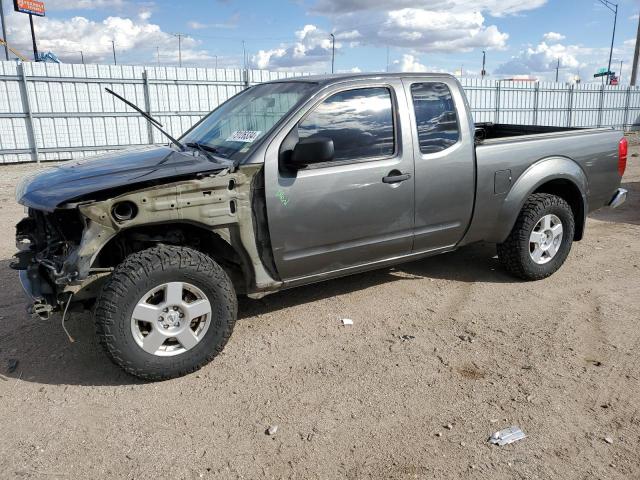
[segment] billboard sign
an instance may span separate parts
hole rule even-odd
[[[14,0],[14,10],[18,12],[25,13],[32,15],[41,16],[45,16],[45,3],[37,0]]]

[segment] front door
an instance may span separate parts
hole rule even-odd
[[[326,91],[279,141],[273,142],[266,155],[265,188],[269,226],[274,259],[282,280],[292,280],[313,276],[322,277],[326,274],[407,254],[411,251],[414,214],[414,174],[410,132],[408,128],[401,129],[398,125],[408,125],[409,119],[405,109],[399,114],[398,103],[406,101],[400,79],[378,84],[364,84],[347,87],[334,87]],[[279,165],[282,149],[290,148],[297,140],[310,137],[324,137],[334,140],[335,160],[291,172]]]

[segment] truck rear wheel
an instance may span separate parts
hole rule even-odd
[[[497,246],[498,256],[504,267],[511,273],[525,280],[538,280],[548,277],[560,268],[565,261],[570,251],[574,237],[575,223],[571,208],[563,199],[554,195],[541,193],[531,195],[527,200],[511,232],[505,241]]]
[[[225,346],[233,330],[237,313],[237,301],[231,281],[222,268],[205,254],[188,248],[160,246],[129,255],[115,270],[104,286],[96,303],[95,318],[98,338],[112,361],[134,376],[149,380],[162,380],[181,376],[197,370],[212,360]]]

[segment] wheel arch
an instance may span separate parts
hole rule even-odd
[[[535,193],[547,193],[555,195],[565,200],[572,209],[576,226],[573,240],[582,240],[588,210],[587,199],[588,183],[586,175],[580,166],[574,161],[566,157],[550,157],[541,160],[530,166],[517,180],[505,199],[500,213],[499,230],[496,236],[499,243],[505,240],[511,231],[527,199],[531,195]]]
[[[190,247],[207,255],[219,264],[227,273],[232,280],[237,291],[244,293],[250,286],[254,276],[251,260],[239,241],[235,241],[238,234],[233,227],[212,228],[195,222],[177,221],[154,224],[145,224],[119,230],[100,247],[93,257],[91,264],[92,268],[114,267],[121,263],[127,256],[157,245],[170,245]]]

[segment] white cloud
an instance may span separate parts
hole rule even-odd
[[[112,58],[111,41],[115,41],[117,54],[120,58],[125,57],[127,63],[147,63],[156,60],[156,47],[160,48],[163,61],[177,63],[178,55],[178,41],[172,34],[165,32],[156,24],[148,22],[150,15],[144,12],[136,19],[111,16],[101,21],[95,21],[79,16],[62,20],[51,17],[40,18],[35,22],[36,34],[39,50],[44,52],[49,50],[57,54],[64,62],[78,62],[79,52],[83,51],[85,62],[90,63],[110,62]],[[7,35],[10,45],[26,54],[31,51],[31,40],[27,15],[11,12],[7,22]],[[212,58],[206,51],[199,49],[199,42],[185,35],[182,40],[182,58],[185,63],[196,61],[204,63],[211,62]]]
[[[362,73],[362,70],[358,67],[354,67],[349,69],[343,70],[338,70],[337,73],[343,73],[341,74],[350,73],[356,74],[358,73]]]
[[[607,67],[609,55],[609,48],[604,46],[595,48],[578,45],[566,45],[559,42],[548,42],[548,33],[542,42],[534,46],[528,46],[496,69],[494,75],[512,77],[519,75],[525,75],[537,77],[541,80],[554,80],[557,63],[560,58],[560,67],[559,78],[563,81],[574,82],[576,77],[580,77],[583,82],[595,81],[600,83],[600,79],[594,79],[593,75],[598,69]],[[633,50],[635,46],[635,39],[631,38],[617,44],[613,51],[612,71],[618,71],[621,58],[628,64],[633,56]]]
[[[204,29],[208,28],[208,25],[197,21],[189,21],[188,24],[189,28],[196,30]]]
[[[402,60],[394,60],[390,66],[390,70],[396,72],[426,72],[428,71],[427,67],[419,62],[417,58],[410,54],[405,54],[402,56]]]
[[[423,52],[466,52],[475,48],[490,49],[504,49],[509,35],[500,31],[496,25],[487,24],[484,13],[491,13],[493,6],[501,14],[511,11],[510,4],[515,2],[505,1],[502,9],[497,8],[500,2],[471,2],[460,0],[420,1],[411,1],[397,0],[393,1],[327,0],[320,0],[316,7],[316,13],[325,15],[334,23],[337,36],[345,39],[350,38],[362,45],[387,46],[406,48]]]
[[[79,10],[102,9],[114,9],[119,8],[125,5],[125,0],[46,0],[45,7],[48,10]]]
[[[188,24],[189,28],[196,30],[207,29],[232,29],[237,27],[241,16],[237,13],[233,15],[225,22],[206,24],[195,20],[193,21],[189,21]]]
[[[566,39],[565,35],[559,34],[561,33],[552,32],[548,32],[543,35],[543,39],[548,42],[560,41]]]
[[[313,25],[309,24],[294,33],[298,40],[292,44],[284,45],[268,50],[261,50],[250,59],[255,67],[262,69],[289,69],[306,70],[321,69],[326,71],[330,68],[332,41],[329,33]],[[335,45],[336,51],[342,47],[342,42],[336,41]]]
[[[496,26],[485,26],[483,15],[477,12],[454,13],[407,8],[387,12],[387,19],[384,23],[376,28],[365,29],[363,34],[373,43],[403,47],[409,47],[419,51],[440,52],[454,52],[469,51],[476,47],[504,49],[508,35],[500,32]]]
[[[366,11],[388,11],[408,8],[421,9],[431,11],[447,11],[453,13],[478,12],[484,11],[494,16],[500,16],[518,13],[538,8],[544,5],[547,0],[530,0],[526,1],[518,0],[318,0],[313,8],[315,13],[325,15],[329,12],[340,15],[342,14]]]
[[[138,18],[143,21],[145,21],[149,20],[152,15],[152,12],[149,10],[141,10],[138,15]]]
[[[555,71],[558,59],[560,59],[561,68],[577,70],[581,65],[576,56],[582,51],[581,47],[575,46],[567,46],[560,44],[548,44],[544,41],[534,47],[529,47],[522,51],[516,56],[498,67],[496,74],[514,75],[541,74]]]

